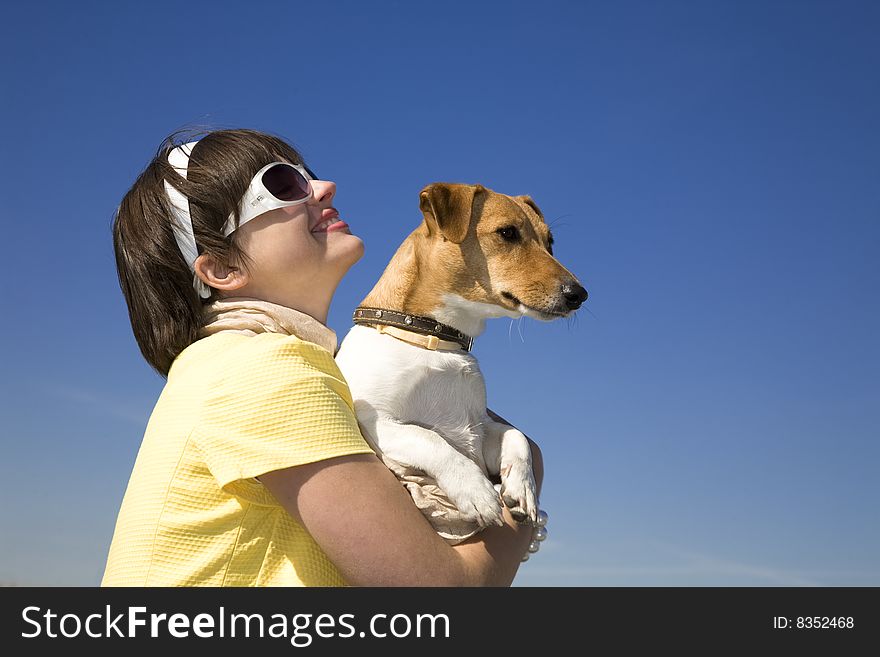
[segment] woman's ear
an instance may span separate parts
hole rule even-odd
[[[203,282],[212,288],[228,291],[234,291],[246,285],[248,281],[247,273],[244,269],[221,263],[210,254],[202,254],[197,257],[194,264],[195,273]]]

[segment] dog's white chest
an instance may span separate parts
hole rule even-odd
[[[413,346],[364,326],[354,326],[345,338],[336,357],[336,361],[348,383],[355,401],[366,402],[381,416],[393,418],[400,423],[414,424],[433,429],[457,449],[482,464],[483,421],[486,415],[486,394],[484,380],[477,361],[471,354],[463,351],[433,351]]]

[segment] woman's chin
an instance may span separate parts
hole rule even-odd
[[[364,243],[359,237],[347,233],[344,240],[340,238],[337,243],[333,246],[333,260],[343,266],[346,270],[359,261],[364,254],[365,250]]]

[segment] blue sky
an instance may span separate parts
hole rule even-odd
[[[183,126],[248,127],[279,133],[301,149],[313,170],[338,183],[337,207],[368,249],[338,290],[328,322],[343,338],[353,307],[365,296],[400,242],[419,222],[418,191],[433,181],[478,182],[503,193],[532,195],[553,227],[557,257],[584,282],[591,298],[573,321],[495,320],[476,344],[492,407],[541,443],[547,472],[542,504],[551,514],[549,541],[519,573],[519,585],[880,585],[880,447],[880,310],[880,127],[880,9],[872,2],[624,2],[450,3],[358,2],[14,3],[0,27],[3,232],[6,237],[0,423],[0,583],[93,585],[99,582],[117,511],[149,413],[164,383],[139,357],[115,275],[110,234],[111,213],[166,134]]]

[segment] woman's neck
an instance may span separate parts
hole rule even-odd
[[[232,294],[225,295],[221,298],[246,297],[268,302],[296,310],[312,317],[321,323],[326,325],[333,293],[336,288],[322,295],[314,294],[310,296],[296,295],[287,295],[274,291],[247,290],[246,287],[237,290]]]

